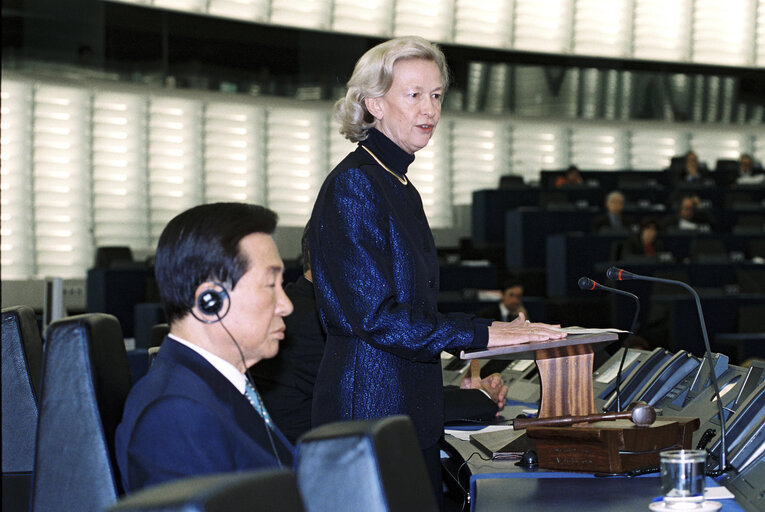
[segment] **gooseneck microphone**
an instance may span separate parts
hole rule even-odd
[[[687,290],[694,296],[705,346],[706,357],[710,368],[710,374],[716,398],[721,428],[721,434],[720,441],[721,445],[720,468],[721,472],[725,472],[727,463],[726,446],[726,430],[724,408],[721,397],[716,374],[714,370],[714,364],[699,295],[690,285],[681,281],[647,276],[638,275],[616,267],[610,267],[606,273],[607,278],[614,281],[633,280],[639,280],[669,284],[679,285]]]
[[[630,329],[624,344],[624,349],[617,373],[615,390],[616,394],[616,411],[621,413],[621,403],[620,398],[622,374],[632,335],[636,327],[637,322],[640,310],[640,303],[639,299],[635,294],[614,288],[602,285],[587,277],[581,277],[578,281],[579,288],[586,291],[602,290],[629,297],[635,300],[636,308]]]

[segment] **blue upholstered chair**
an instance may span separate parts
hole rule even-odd
[[[281,469],[238,473],[228,473],[187,478],[151,487],[122,498],[117,504],[109,508],[108,512],[248,512],[255,510],[262,512],[303,512],[304,508],[298,489],[294,473],[288,470]]]
[[[28,510],[31,480],[34,463],[35,433],[37,428],[39,387],[42,361],[42,343],[34,311],[29,306],[16,306],[2,310],[2,511]]]
[[[298,485],[308,512],[320,512],[324,511],[343,512],[363,511],[370,512],[389,512],[402,510],[437,511],[436,501],[411,421],[407,416],[399,415],[374,420],[341,422],[324,425],[308,432],[299,439],[297,448],[296,469]]]
[[[114,432],[121,418],[124,402],[131,384],[123,336],[119,322],[114,316],[98,313],[91,313],[62,319],[51,324],[47,330],[41,384],[40,416],[38,426],[33,481],[31,511],[36,512],[55,510],[99,511],[117,501],[120,491],[117,467],[114,461]]]

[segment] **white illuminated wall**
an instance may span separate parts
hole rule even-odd
[[[265,146],[266,128],[264,107],[233,102],[207,102],[204,115],[204,202],[223,202],[230,201],[262,204],[266,202],[265,175]]]
[[[92,156],[93,236],[95,246],[126,245],[136,248],[146,247],[149,243],[147,219],[148,206],[147,195],[147,157],[146,120],[147,98],[142,94],[99,91],[93,93],[92,122]]]
[[[164,227],[175,215],[201,202],[203,195],[202,113],[203,103],[199,100],[158,95],[149,98],[148,115],[148,189],[150,246],[154,247]]]
[[[416,187],[422,199],[423,207],[431,228],[451,227],[452,223],[451,172],[450,163],[451,158],[450,147],[450,134],[447,126],[442,120],[439,127],[433,135],[428,145],[416,153],[414,162],[409,166],[407,176]]]
[[[655,170],[667,167],[673,156],[679,155],[687,151],[688,139],[687,132],[677,129],[649,129],[645,130],[635,130],[630,133],[630,146],[628,167],[635,170]]]
[[[496,188],[502,175],[512,173],[513,169],[510,160],[510,136],[508,122],[499,120],[455,119],[452,124],[451,140],[453,193],[453,203],[459,205],[469,205],[472,201],[472,194],[475,190]]]
[[[33,202],[31,164],[33,135],[32,130],[33,83],[3,78],[0,111],[0,261],[2,278],[22,278],[34,274],[36,270],[34,244]]]
[[[490,47],[508,47],[512,46],[513,28],[513,8],[514,2],[510,0],[455,0],[454,43]]]
[[[43,276],[82,277],[93,262],[94,248],[101,245],[128,245],[136,252],[150,252],[166,222],[176,214],[196,204],[218,201],[244,201],[262,204],[276,211],[283,227],[303,227],[309,218],[315,197],[327,173],[355,146],[340,136],[330,102],[313,102],[201,92],[159,90],[138,86],[84,82],[63,84],[6,71],[2,81],[2,195],[0,260],[4,279]],[[453,227],[454,206],[469,205],[474,190],[496,187],[502,174],[521,174],[527,183],[539,180],[540,169],[562,169],[573,163],[584,169],[616,170],[620,169],[663,170],[672,157],[692,148],[712,167],[718,158],[734,158],[743,151],[761,158],[765,145],[761,125],[715,126],[692,124],[668,127],[664,124],[560,118],[541,121],[521,117],[476,115],[446,111],[430,145],[418,152],[408,174],[420,193],[428,220],[433,229]]]
[[[575,163],[580,169],[597,170],[622,170],[628,168],[627,159],[626,130],[616,127],[605,127],[601,128],[591,127],[582,127],[571,131],[570,138],[570,154],[571,162]]]
[[[327,154],[329,131],[329,106],[323,103],[321,108],[301,108],[297,107],[269,108],[267,116],[267,131],[266,184],[269,205],[279,214],[280,224],[291,226],[303,226],[309,218],[316,196],[325,176],[330,170]]]
[[[87,268],[92,264],[93,244],[91,233],[91,140],[92,136],[90,128],[91,114],[90,91],[83,87],[69,87],[50,84],[36,84],[34,92],[32,119],[32,166],[34,237],[37,275],[45,276],[76,277],[84,275]]]

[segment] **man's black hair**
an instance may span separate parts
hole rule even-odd
[[[220,283],[230,290],[234,288],[251,263],[240,251],[239,244],[242,238],[254,233],[273,234],[278,218],[275,212],[261,206],[242,203],[214,203],[194,207],[178,215],[169,222],[160,236],[155,257],[155,276],[168,323],[181,319],[193,309],[196,289],[201,284],[210,280]]]

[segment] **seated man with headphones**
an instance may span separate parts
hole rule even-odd
[[[277,220],[276,213],[263,207],[240,203],[216,203],[191,208],[172,219],[161,234],[156,252],[155,275],[170,329],[149,372],[131,389],[116,436],[116,456],[125,490],[129,492],[174,479],[195,475],[292,465],[293,448],[271,419],[246,370],[260,360],[272,357],[277,353],[285,328],[283,318],[294,309],[282,287],[283,264],[272,236]]]

